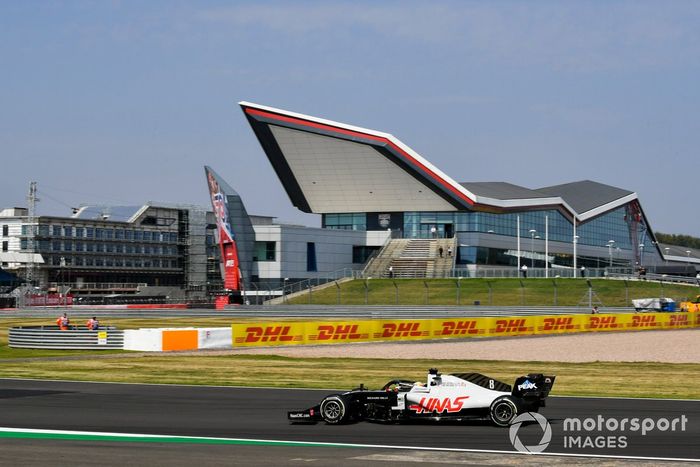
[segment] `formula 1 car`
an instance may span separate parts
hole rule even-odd
[[[545,405],[545,400],[552,388],[556,377],[539,374],[530,374],[517,378],[513,387],[478,373],[469,373],[442,375],[435,369],[429,369],[426,383],[397,379],[391,380],[380,390],[368,390],[362,386],[351,391],[327,396],[317,405],[308,409],[288,412],[288,420],[293,423],[313,423],[324,421],[328,424],[340,424],[354,421],[397,422],[415,420],[449,420],[456,421],[482,419],[491,421],[498,426],[508,426],[517,415],[526,412],[536,412]]]

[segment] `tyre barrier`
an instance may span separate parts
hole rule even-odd
[[[65,330],[61,330],[56,326],[29,326],[9,328],[9,347],[16,348],[71,350],[87,350],[124,349],[124,331],[118,330],[114,327],[107,327],[97,330],[89,330],[85,328],[77,328]]]

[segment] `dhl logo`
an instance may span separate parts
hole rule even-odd
[[[438,335],[446,336],[455,335],[476,334],[480,333],[476,326],[478,321],[472,320],[468,320],[466,321],[446,321],[442,323],[442,331]]]
[[[621,327],[621,326],[617,321],[617,316],[606,316],[604,317],[590,317],[590,329],[611,329]]]
[[[573,317],[558,317],[556,318],[545,318],[543,323],[542,330],[544,331],[565,330],[569,330],[577,328],[573,323]]]
[[[350,340],[362,338],[362,334],[357,332],[359,325],[355,324],[350,325],[321,325],[317,326],[318,334],[316,338],[317,341],[334,340]]]
[[[421,322],[410,322],[406,323],[384,323],[382,326],[383,332],[378,336],[382,338],[403,337],[415,337],[424,335],[424,332],[420,330]]]
[[[688,315],[671,315],[670,317],[670,321],[669,325],[672,326],[686,326],[690,325],[690,320],[688,319]]]
[[[441,398],[429,398],[423,397],[418,404],[413,404],[409,406],[409,409],[414,411],[417,413],[441,413],[446,412],[450,413],[459,412],[462,408],[465,400],[469,398],[469,396],[463,396],[452,399],[448,398],[439,399]]]
[[[244,342],[248,343],[257,342],[273,342],[277,341],[284,342],[293,340],[295,336],[289,335],[290,326],[268,326],[264,327],[249,327],[245,329],[246,335]]]
[[[502,319],[496,321],[496,326],[494,330],[495,333],[525,332],[529,329],[525,326],[526,322],[526,319],[510,319],[508,320]]]
[[[645,316],[632,316],[633,320],[629,327],[641,328],[642,327],[654,327],[660,325],[656,321],[656,316],[652,315]]]

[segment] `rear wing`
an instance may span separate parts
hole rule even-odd
[[[543,401],[549,394],[553,386],[556,376],[551,376],[540,374],[528,374],[528,375],[517,378],[513,386],[512,395],[518,397],[525,399],[533,399]]]

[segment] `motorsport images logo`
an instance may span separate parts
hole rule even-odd
[[[538,413],[534,412],[526,412],[516,417],[510,426],[509,433],[510,440],[514,448],[518,451],[528,453],[542,453],[549,445],[552,438],[552,429],[547,419]],[[524,445],[518,436],[518,432],[524,422],[537,422],[542,430],[542,436],[538,444],[530,445]]]

